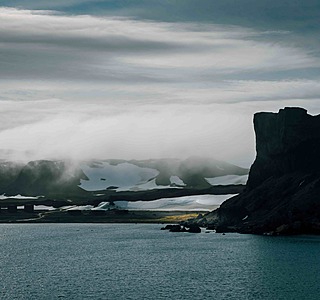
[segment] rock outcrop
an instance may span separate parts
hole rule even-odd
[[[320,116],[310,116],[304,108],[285,108],[276,113],[256,113],[254,117],[254,127],[256,135],[256,158],[250,170],[248,182],[245,191],[223,203],[220,208],[206,215],[202,219],[197,221],[198,224],[215,228],[218,232],[233,231],[246,233],[289,234],[309,233],[320,234]]]
[[[166,225],[166,226],[161,228],[161,230],[168,230],[171,232],[182,232],[197,233],[201,233],[201,229],[198,225],[194,224],[190,224],[186,226],[174,224],[175,225]]]
[[[280,110],[278,114],[274,113],[257,113],[254,117],[254,127],[256,135],[256,148],[257,156],[255,161],[251,168],[249,179],[247,185],[249,189],[253,189],[270,177],[278,177],[282,175],[294,172],[302,172],[307,173],[320,171],[320,116],[314,116],[308,115],[306,110],[301,108],[286,108]]]

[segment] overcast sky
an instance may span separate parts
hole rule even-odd
[[[165,157],[205,156],[224,160],[243,166],[250,166],[255,156],[254,134],[252,126],[252,115],[258,111],[276,111],[286,106],[303,106],[312,114],[320,114],[320,25],[320,2],[316,0],[295,1],[291,0],[103,0],[42,0],[0,1],[0,158],[30,159],[51,158],[108,158],[143,159]]]

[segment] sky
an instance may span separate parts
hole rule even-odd
[[[182,158],[198,156],[220,159],[249,168],[255,157],[255,140],[252,122],[253,114],[260,111],[276,111],[286,106],[302,106],[311,114],[320,114],[320,2],[316,0],[128,0],[68,0],[62,1],[36,0],[0,0],[0,158],[25,160],[42,159],[80,159],[103,158],[142,159],[169,157]]]

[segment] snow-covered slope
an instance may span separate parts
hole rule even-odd
[[[108,189],[112,189],[118,191],[141,191],[157,189],[176,188],[182,187],[187,185],[178,176],[172,175],[170,178],[170,184],[164,185],[157,184],[156,179],[160,172],[153,168],[143,167],[127,162],[116,164],[111,164],[108,162],[98,162],[100,163],[88,164],[82,164],[81,168],[88,179],[81,179],[79,187],[87,191],[96,191]]]
[[[171,176],[170,179],[170,183],[173,185],[182,186],[186,186],[186,185],[183,181],[182,179],[177,176]]]
[[[83,189],[87,191],[95,191],[104,190],[108,188],[113,187],[119,191],[128,190],[132,190],[139,189],[139,185],[143,189],[156,188],[151,181],[151,185],[149,181],[153,179],[160,173],[156,169],[146,168],[140,167],[130,163],[121,163],[116,165],[112,165],[108,162],[102,162],[98,164],[88,165],[82,165],[81,168],[84,173],[88,178],[88,180],[81,179],[79,186]]]
[[[112,161],[112,160],[83,163],[80,167],[88,179],[81,179],[79,187],[86,191],[100,191],[110,189],[117,191],[139,191],[168,188],[181,188],[185,187],[200,188],[208,188],[212,185],[222,185],[245,184],[247,179],[247,170],[226,163],[213,160],[205,164],[204,160],[196,160],[189,159],[184,161],[174,160],[162,160],[138,161]]]
[[[121,160],[115,159],[83,161],[42,160],[19,164],[14,162],[0,161],[0,195],[12,196],[20,194],[34,197],[40,195],[52,199],[83,199],[92,196],[90,192],[107,194],[109,190],[118,192],[145,191],[172,188],[190,190],[210,189],[212,185],[244,184],[246,177],[241,177],[248,174],[248,170],[219,160],[192,157],[184,160],[168,158],[143,160]]]
[[[220,204],[234,195],[231,194],[227,195],[203,195],[189,196],[170,198],[162,198],[157,200],[151,201],[138,201],[134,202],[122,201],[116,201],[111,204],[108,202],[101,202],[96,208],[90,205],[82,206],[74,206],[67,209],[68,210],[104,210],[115,209],[138,210],[163,211],[209,211],[217,208]]]
[[[164,198],[152,201],[139,201],[135,202],[121,201],[115,201],[114,203],[118,208],[132,210],[140,210],[163,211],[209,211],[214,209],[227,199],[233,196],[229,194],[230,195],[205,195],[189,196],[170,198]]]
[[[248,175],[224,175],[226,176],[221,176],[210,178],[205,178],[209,184],[210,183],[212,186],[221,185],[245,185],[248,179]]]
[[[158,185],[156,184],[156,180],[155,178],[151,180],[150,180],[147,182],[139,184],[129,187],[127,186],[116,189],[116,191],[142,191],[158,189],[162,189],[171,188],[171,186],[169,185]]]

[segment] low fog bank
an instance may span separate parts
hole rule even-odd
[[[183,159],[194,156],[214,158],[247,167],[251,164],[254,158],[254,136],[252,126],[252,116],[239,111],[231,112],[204,107],[168,107],[160,106],[156,109],[144,107],[130,111],[113,112],[112,115],[103,104],[100,108],[96,106],[97,114],[83,113],[75,110],[65,113],[46,114],[41,112],[31,115],[24,115],[18,123],[11,127],[0,130],[0,159],[27,161],[41,159],[68,159],[75,160],[108,159],[113,158],[130,160],[131,159],[176,158]],[[27,110],[24,114],[28,114]]]
[[[250,167],[255,157],[255,139],[252,121],[254,113],[258,111],[277,111],[284,106],[297,106],[302,103],[295,101],[286,102],[281,105],[275,102],[271,102],[263,106],[256,102],[247,104],[212,105],[143,105],[136,107],[127,105],[127,107],[101,103],[74,105],[62,101],[46,102],[39,101],[36,106],[35,103],[11,106],[11,112],[8,107],[0,116],[6,113],[11,114],[13,108],[20,117],[7,122],[1,122],[0,133],[0,159],[26,161],[45,159],[60,160],[64,159],[79,161],[95,159],[133,159],[172,158],[185,159],[192,156],[213,158],[231,163],[246,168]],[[318,112],[310,105],[308,111],[312,114]],[[51,105],[50,114],[48,109]]]

